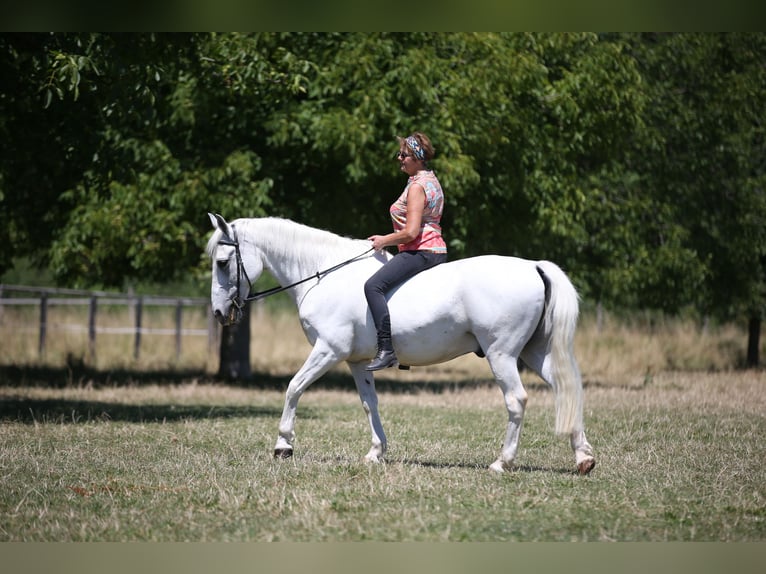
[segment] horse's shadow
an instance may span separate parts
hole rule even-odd
[[[427,460],[415,458],[399,458],[387,456],[384,464],[417,467],[439,470],[459,469],[466,470],[475,470],[483,472],[489,472],[488,468],[489,462],[470,462],[466,461],[456,462],[450,462]],[[516,473],[532,474],[536,473],[570,475],[578,475],[577,471],[567,468],[557,468],[533,465],[515,465],[506,475],[511,476]],[[321,462],[338,464],[343,462],[348,463],[352,461],[336,458],[323,458]]]
[[[438,469],[451,469],[455,468],[464,469],[471,469],[487,471],[488,465],[477,463],[470,463],[464,462],[450,463],[430,461],[426,461],[415,459],[404,459],[398,460],[386,461],[390,463]],[[548,474],[552,473],[563,474],[578,474],[570,469],[557,468],[527,465],[516,465],[507,473],[511,475],[515,473],[544,473]]]

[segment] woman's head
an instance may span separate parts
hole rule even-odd
[[[415,132],[405,138],[397,137],[400,147],[398,157],[401,161],[405,157],[409,156],[418,161],[425,163],[431,160],[435,154],[434,149],[428,137],[421,132]]]

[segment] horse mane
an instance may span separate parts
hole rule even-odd
[[[316,262],[318,258],[339,259],[359,254],[354,251],[359,251],[370,244],[365,241],[341,236],[325,230],[315,228],[287,219],[275,217],[243,218],[230,223],[240,230],[239,236],[240,242],[246,235],[261,249],[281,257],[297,259],[308,264]],[[209,256],[213,256],[223,233],[216,229],[208,242],[206,250]],[[294,248],[302,246],[298,251]]]

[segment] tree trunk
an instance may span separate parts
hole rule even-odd
[[[750,368],[754,368],[759,366],[759,352],[761,323],[761,315],[756,313],[751,316],[749,320],[748,331],[748,343],[746,365]]]
[[[220,347],[220,363],[218,377],[227,380],[249,380],[252,376],[250,360],[250,342],[251,338],[250,319],[250,313],[251,305],[245,305],[242,319],[237,325],[223,326]]]

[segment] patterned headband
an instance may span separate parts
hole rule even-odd
[[[415,157],[421,161],[425,161],[425,151],[417,140],[414,136],[410,136],[405,139],[407,145],[412,151]]]

